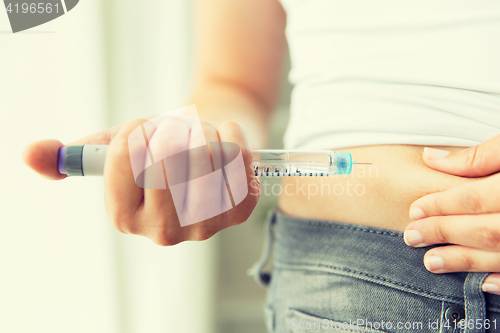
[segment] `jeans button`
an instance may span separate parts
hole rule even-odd
[[[260,278],[263,284],[265,285],[269,285],[269,284],[271,280],[271,274],[269,273],[261,273],[260,276]]]
[[[463,309],[461,307],[457,306],[452,306],[446,309],[445,315],[446,319],[452,322],[454,321],[458,323],[460,320],[465,319],[465,313]]]

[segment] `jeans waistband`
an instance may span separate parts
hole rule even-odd
[[[464,304],[465,293],[483,298],[481,286],[488,273],[469,273],[465,272],[455,273],[435,274],[426,270],[423,264],[423,256],[430,248],[444,245],[421,248],[408,247],[404,242],[402,232],[374,227],[336,222],[297,218],[276,211],[271,214],[268,226],[268,243],[261,260],[254,268],[254,276],[261,275],[260,284],[266,284],[266,275],[262,270],[273,251],[273,267],[279,269],[292,269],[321,271],[355,277],[367,281],[380,284],[442,301]],[[500,296],[487,294],[488,306],[500,309]]]

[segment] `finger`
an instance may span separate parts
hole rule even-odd
[[[500,186],[500,175],[496,175],[491,177],[471,183],[466,184],[441,192],[432,193],[419,199],[412,203],[409,213],[411,218],[416,220],[431,216],[452,215],[478,214],[500,212],[500,193],[498,189]]]
[[[190,130],[186,122],[180,118],[174,117],[166,117],[158,126],[154,133],[149,141],[149,146],[153,160],[153,165],[146,173],[147,180],[145,188],[145,210],[149,210],[165,212],[174,210],[171,194],[169,188],[168,178],[177,178],[182,170],[188,167],[183,154],[177,155],[183,160],[176,159],[174,164],[170,157],[188,150],[189,134]],[[171,179],[174,184],[176,179]]]
[[[225,167],[226,172],[234,202],[237,208],[233,213],[238,215],[237,218],[241,223],[246,220],[253,210],[258,200],[260,192],[260,181],[255,175],[251,166],[253,162],[250,148],[243,130],[240,125],[234,122],[224,122],[219,127],[219,135],[222,143],[227,142],[236,144],[240,148],[243,161],[245,178],[240,174],[241,167],[237,164],[230,163],[231,167]],[[227,145],[222,144],[223,147],[227,147]],[[226,153],[223,155],[234,155]]]
[[[436,170],[459,176],[470,177],[477,177],[489,175],[500,171],[500,135],[492,138],[477,146],[458,151],[451,152],[432,148],[425,148],[423,156],[424,162],[430,167]]]
[[[189,141],[189,181],[184,184],[186,189],[185,193],[186,197],[184,211],[178,212],[181,225],[184,226],[204,221],[216,216],[232,208],[231,201],[225,184],[223,175],[220,169],[215,168],[215,165],[220,165],[219,142],[219,135],[215,127],[211,124],[206,122],[192,126]],[[213,233],[220,230],[220,226],[211,221],[209,225],[204,225],[204,229],[213,227]],[[202,229],[196,228],[191,229],[195,232]],[[190,235],[196,237],[199,235]],[[202,232],[206,233],[207,229]]]
[[[111,142],[108,149],[104,169],[105,197],[105,202],[110,219],[116,228],[120,231],[125,233],[142,234],[142,226],[135,223],[137,219],[137,215],[143,202],[143,189],[136,184],[133,173],[129,150],[128,139],[131,132],[147,120],[140,119],[128,123],[122,126]]]
[[[67,146],[72,145],[109,145],[118,132],[119,132],[123,125],[119,125],[105,130],[99,131],[80,139],[67,144]]]
[[[495,294],[500,295],[500,273],[492,273],[487,276],[483,283],[482,288],[483,291]]]
[[[22,154],[22,157],[25,163],[31,168],[45,178],[55,180],[60,180],[68,177],[59,173],[57,166],[58,154],[59,148],[64,146],[60,141],[54,140],[44,140],[32,143],[25,148]],[[119,130],[120,126],[117,126],[110,129],[98,132],[68,144],[69,145],[100,144],[109,144],[109,143]]]
[[[424,257],[424,265],[429,272],[437,273],[460,272],[495,272],[500,271],[500,253],[496,252],[485,251],[480,249],[472,248],[456,245],[451,245],[432,249],[427,252]]]
[[[57,165],[58,161],[58,149],[64,146],[60,141],[54,140],[44,140],[32,143],[25,148],[22,154],[22,157],[25,163],[36,172],[46,179],[59,180],[66,178],[66,175],[59,174]]]
[[[446,243],[455,244],[491,251],[500,251],[500,214],[485,214],[481,215],[467,215],[432,217],[411,223],[407,227],[404,234],[405,244],[415,247],[423,247],[435,244],[442,244]]]

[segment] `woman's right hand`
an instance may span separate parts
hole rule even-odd
[[[174,118],[168,126],[160,126],[150,139],[150,148],[159,146],[163,150],[178,150],[180,146],[189,147],[193,137],[204,135],[206,142],[231,142],[240,147],[244,163],[247,184],[241,183],[237,186],[246,186],[249,192],[242,201],[223,213],[197,223],[181,227],[170,189],[145,189],[137,185],[133,174],[129,150],[129,134],[148,120],[139,119],[89,136],[67,145],[109,144],[104,171],[105,194],[104,198],[107,213],[112,223],[117,230],[123,233],[142,235],[151,239],[157,244],[165,246],[174,245],[187,240],[205,240],[227,227],[239,224],[247,220],[257,203],[260,192],[260,181],[255,177],[251,167],[252,159],[250,150],[241,127],[235,122],[224,122],[216,129],[211,123],[202,121],[200,129],[191,129],[179,118]],[[56,140],[46,140],[33,143],[27,147],[23,153],[23,157],[26,163],[43,177],[58,180],[67,178],[57,172],[57,158],[58,150],[65,145]],[[210,203],[223,201],[225,187],[215,189],[211,198],[199,195],[201,188],[192,188],[188,186],[189,194],[184,197],[191,209],[203,209],[207,207],[207,198]],[[201,181],[192,186],[209,186],[212,184]],[[162,143],[154,145],[154,141]]]

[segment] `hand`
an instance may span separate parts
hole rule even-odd
[[[150,139],[150,149],[153,149],[153,141],[157,140],[154,146],[167,150],[173,150],[188,146],[194,136],[205,136],[207,142],[229,142],[237,144],[241,150],[244,162],[248,189],[248,195],[238,204],[224,213],[198,223],[181,227],[174,205],[170,189],[144,189],[136,185],[130,160],[128,140],[130,132],[148,120],[137,120],[88,136],[68,145],[109,144],[104,171],[105,195],[105,204],[108,215],[115,228],[123,233],[143,235],[151,239],[157,244],[165,246],[173,245],[188,240],[206,240],[223,229],[246,221],[257,203],[260,185],[251,168],[251,154],[241,127],[235,122],[224,122],[217,129],[208,122],[202,122],[202,126],[198,130],[190,129],[182,119],[170,117],[166,125],[161,124]],[[28,165],[45,178],[60,180],[67,177],[57,172],[57,156],[59,148],[64,144],[53,139],[34,143],[27,147],[23,153],[23,158]],[[200,192],[190,188],[190,193],[185,200],[191,200],[191,207],[199,207],[206,203],[206,198],[196,194]],[[216,201],[223,196],[215,193],[210,202]]]
[[[425,268],[434,273],[440,273],[466,271],[475,272],[500,272],[500,135],[478,146],[454,152],[425,148],[423,157],[426,164],[436,170],[463,177],[476,177],[489,176],[478,180],[446,191],[430,194],[413,202],[410,209],[410,217],[416,221],[407,226],[404,237],[406,243],[411,246],[422,247],[437,244],[454,244],[431,249],[425,255],[424,260]],[[488,276],[483,285],[483,291],[500,294],[500,273],[495,273]]]

